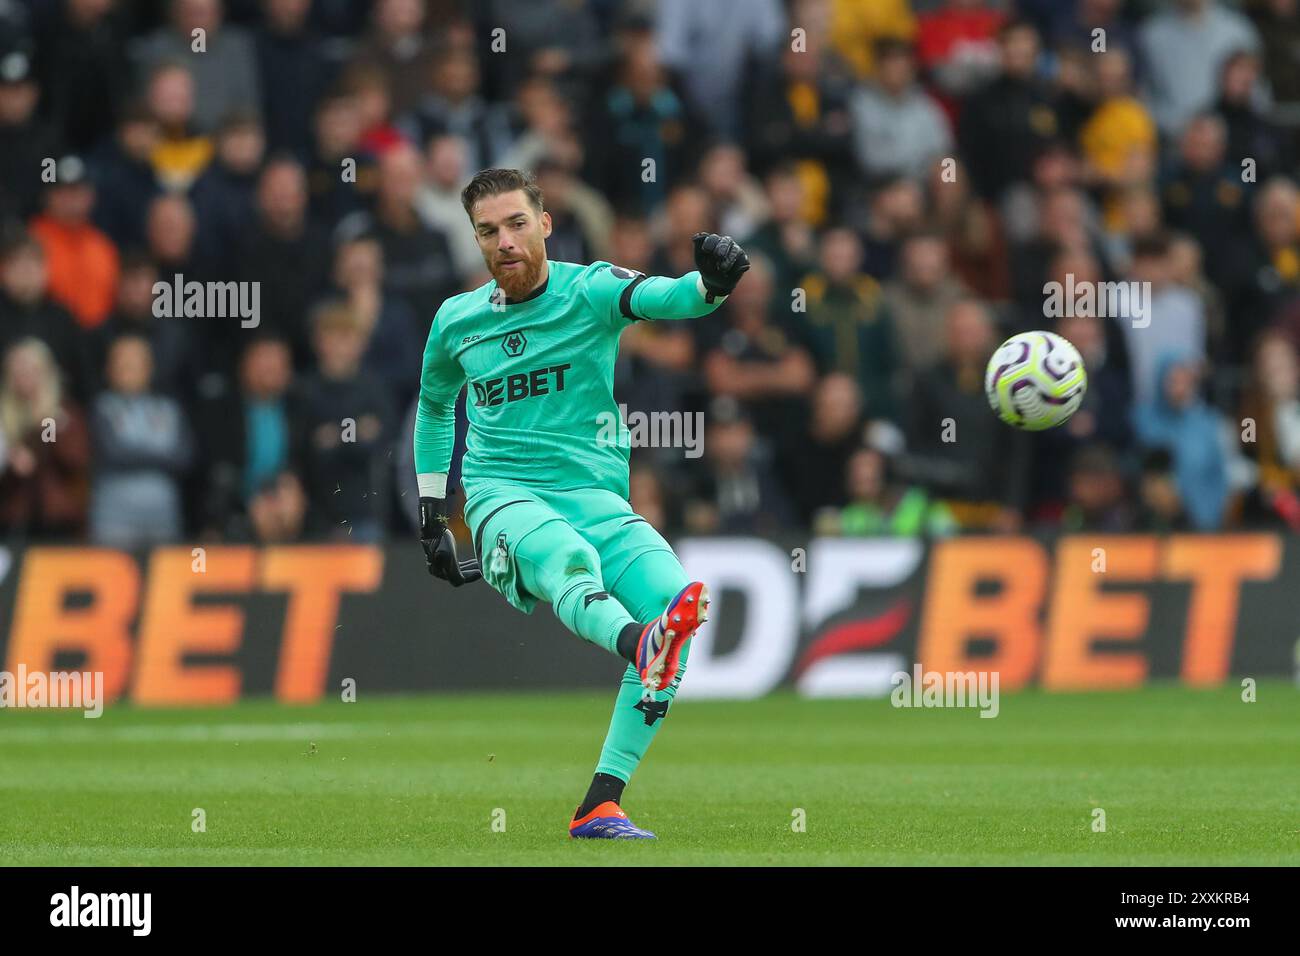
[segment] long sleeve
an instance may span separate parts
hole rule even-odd
[[[585,287],[588,301],[615,326],[631,321],[644,320],[676,320],[697,318],[710,314],[720,306],[725,297],[718,297],[708,303],[699,272],[694,270],[678,278],[649,276],[604,262],[595,262],[588,269]]]
[[[414,457],[420,497],[444,498],[455,438],[455,402],[466,380],[462,369],[447,353],[440,340],[438,323],[435,317],[424,354],[414,432]]]
[[[702,317],[715,311],[725,297],[716,298],[711,303],[706,300],[706,293],[699,273],[694,271],[678,278],[648,277],[632,290],[630,306],[634,317],[655,320],[676,320]]]

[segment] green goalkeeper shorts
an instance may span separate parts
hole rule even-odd
[[[627,568],[642,554],[653,551],[673,552],[666,540],[617,493],[596,489],[548,491],[516,484],[476,482],[468,492],[464,513],[485,580],[517,609],[530,614],[539,601],[551,602],[552,594],[530,594],[521,584],[515,556],[522,553],[537,565],[579,554],[598,565],[592,569],[608,591],[612,591]]]

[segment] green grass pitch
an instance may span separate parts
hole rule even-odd
[[[109,708],[98,721],[67,712],[0,710],[0,863],[23,865],[713,864],[1206,865],[1300,864],[1300,689],[1281,681],[1260,684],[1257,703],[1244,703],[1237,687],[1200,692],[1166,684],[1123,694],[1003,694],[997,719],[981,719],[974,710],[894,710],[886,700],[808,701],[784,693],[757,702],[679,702],[623,801],[635,822],[659,833],[659,841],[569,841],[565,825],[587,783],[608,719],[613,694],[386,697],[300,708],[253,701],[231,709],[172,711]],[[1093,808],[1105,809],[1106,832],[1093,832]],[[206,833],[191,828],[195,807],[205,811]],[[807,832],[793,832],[796,809],[804,811]]]

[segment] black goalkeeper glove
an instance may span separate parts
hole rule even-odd
[[[481,572],[478,562],[473,558],[458,561],[454,537],[448,526],[444,499],[421,497],[419,501],[421,543],[426,556],[429,573],[433,576],[447,581],[456,587],[479,580]]]
[[[692,237],[695,262],[706,291],[706,301],[712,303],[716,297],[729,295],[738,283],[741,277],[750,267],[748,255],[731,237],[701,232]]]

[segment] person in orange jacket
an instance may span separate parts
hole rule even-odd
[[[43,212],[31,218],[30,229],[44,249],[48,273],[48,290],[50,297],[71,311],[79,324],[86,329],[97,327],[107,318],[114,304],[119,275],[119,253],[110,239],[91,223],[90,216],[95,202],[95,188],[88,178],[84,162],[78,156],[65,156],[55,164],[53,181],[47,186]]]

